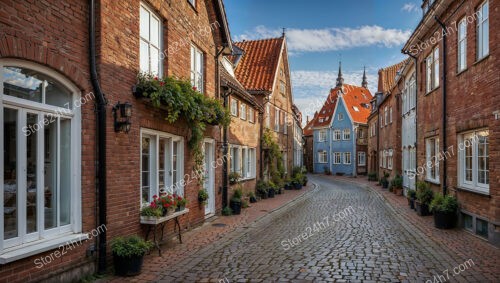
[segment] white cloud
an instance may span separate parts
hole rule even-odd
[[[318,52],[333,51],[349,49],[358,47],[375,46],[393,47],[403,44],[408,39],[411,34],[411,30],[388,29],[375,25],[371,26],[363,26],[356,28],[334,28],[312,29],[291,29],[287,30],[288,47],[291,52]],[[282,36],[280,29],[270,29],[262,25],[255,27],[253,31],[248,31],[241,35],[234,38],[238,41]]]
[[[406,5],[405,3],[401,9],[402,10],[408,12],[417,12],[419,10],[416,4],[412,3],[406,3]]]
[[[320,71],[298,70],[291,73],[293,89],[294,102],[298,107],[302,113],[304,118],[304,124],[306,120],[307,115],[312,118],[315,112],[320,110],[324,103],[331,88],[335,87],[337,76],[337,72],[329,71]],[[344,83],[358,86],[361,85],[362,80],[363,70],[353,72],[343,72]],[[377,89],[378,78],[377,69],[367,69],[367,77],[369,89],[373,96]]]

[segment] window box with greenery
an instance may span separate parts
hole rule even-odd
[[[183,211],[185,208],[187,204],[187,199],[179,195],[173,194],[174,198],[176,207],[176,212]]]
[[[145,221],[152,220],[159,218],[163,216],[163,208],[161,207],[156,205],[156,202],[152,201],[149,205],[145,206],[141,209],[140,215],[142,220],[147,220]]]
[[[113,254],[115,274],[119,276],[134,276],[140,274],[142,268],[143,260],[144,255],[153,247],[153,243],[149,241],[145,241],[138,236],[132,236],[128,237],[119,237],[114,239],[111,244],[112,255]]]
[[[456,224],[458,204],[457,200],[455,197],[448,195],[444,196],[438,193],[436,193],[430,205],[430,210],[434,215],[435,227],[441,229],[449,229],[454,228]]]
[[[417,188],[415,206],[417,213],[421,216],[425,216],[430,215],[430,213],[429,206],[433,198],[433,192],[430,188],[429,184],[425,182],[420,181],[416,183]]]

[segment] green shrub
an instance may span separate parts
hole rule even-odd
[[[155,207],[149,205],[142,208],[140,214],[142,216],[157,217],[161,217],[163,214],[163,210],[161,206]]]
[[[231,208],[227,206],[225,207],[224,207],[222,211],[222,215],[227,216],[231,216],[233,213]]]
[[[269,184],[265,182],[261,180],[260,179],[257,183],[256,188],[257,193],[262,196],[263,195],[267,195],[268,193]]]
[[[416,197],[417,199],[420,203],[429,205],[431,202],[433,198],[434,193],[433,192],[429,185],[425,182],[420,182],[417,184],[417,188]]]
[[[153,247],[153,243],[149,241],[146,241],[138,236],[131,236],[129,237],[118,237],[113,240],[111,244],[111,249],[114,254],[121,257],[125,257],[142,256],[145,254]]]
[[[431,211],[434,212],[453,213],[457,211],[458,207],[458,203],[456,198],[452,196],[448,195],[444,196],[439,193],[435,193],[432,201],[429,206]]]
[[[407,191],[407,197],[411,199],[415,199],[416,197],[416,191],[411,189]]]
[[[368,174],[368,180],[371,181],[377,181],[377,176],[376,172],[371,172],[369,173]]]

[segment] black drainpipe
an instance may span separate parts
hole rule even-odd
[[[446,44],[447,35],[446,28],[445,24],[441,22],[437,16],[433,17],[441,27],[443,32],[443,41],[442,39],[443,45],[443,73],[442,78],[443,82],[442,97],[442,150],[443,150],[442,154],[445,154],[447,148],[446,137],[446,85],[447,81],[446,70],[446,65],[447,60],[446,55],[447,55]],[[446,163],[446,158],[443,158],[443,181],[442,192],[445,196],[447,192],[447,175],[446,171],[447,167],[446,168],[447,161]]]
[[[97,168],[97,182],[96,187],[98,198],[98,220],[97,227],[103,225],[107,225],[106,218],[106,132],[106,100],[102,92],[98,78],[96,67],[96,46],[95,39],[96,35],[95,26],[96,17],[95,10],[95,0],[89,0],[89,8],[90,12],[89,23],[89,60],[91,80],[92,85],[97,97],[96,105],[97,117],[96,129],[98,138],[97,151],[98,160],[96,164]],[[106,272],[106,229],[103,229],[101,233],[98,236],[98,273],[102,274]]]
[[[223,179],[222,202],[222,207],[224,208],[228,206],[228,159],[227,161],[228,154],[228,150],[229,146],[228,141],[228,127],[224,125],[223,132],[223,152],[224,156],[223,161]],[[223,95],[223,104],[224,108],[227,108],[229,104],[228,101],[229,96],[231,95],[232,91],[231,89],[227,87],[225,91],[222,95]]]

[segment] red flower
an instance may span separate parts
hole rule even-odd
[[[181,198],[180,196],[176,199],[180,201],[181,199],[182,201],[182,196]]]
[[[197,87],[195,86],[194,85],[192,89],[196,91],[197,91]]]
[[[154,77],[154,80],[158,81],[158,77]]]
[[[169,197],[167,198],[172,199],[172,196],[170,195],[167,196]]]
[[[160,86],[164,86],[166,84],[164,82],[160,82]]]
[[[156,203],[155,202],[151,202],[150,207],[155,208],[156,208]]]
[[[157,199],[158,197],[159,196],[155,195],[154,194],[153,199]]]

